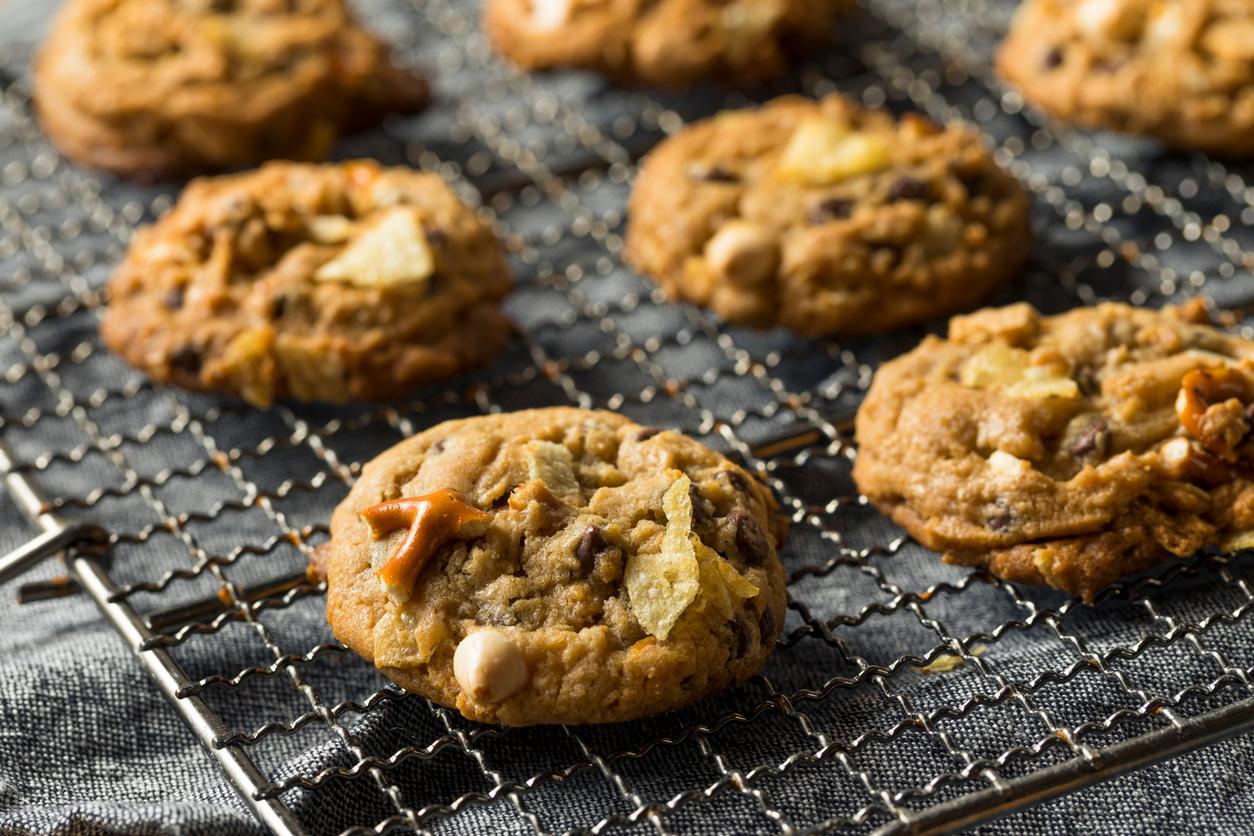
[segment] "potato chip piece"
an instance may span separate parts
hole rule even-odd
[[[628,560],[623,575],[633,613],[646,631],[660,640],[665,640],[675,623],[696,597],[700,587],[700,572],[691,536],[692,506],[689,490],[691,483],[687,475],[681,475],[664,494],[662,506],[667,518],[661,553],[633,554]]]
[[[830,185],[858,175],[872,173],[886,168],[891,160],[891,148],[889,139],[882,135],[851,130],[848,126],[830,118],[811,117],[804,120],[794,131],[780,159],[779,174],[788,180],[815,185]]]
[[[968,359],[961,368],[960,379],[964,386],[983,389],[1015,382],[1021,379],[1029,362],[1028,352],[998,343],[993,343],[983,348]]]
[[[1028,351],[998,343],[993,343],[983,348],[968,359],[961,368],[959,377],[962,384],[971,388],[984,389],[1000,388],[1009,397],[1033,399],[1060,398],[1078,398],[1081,393],[1075,381],[1056,367],[1032,365]]]
[[[580,489],[579,483],[573,469],[574,461],[573,455],[569,449],[563,445],[547,441],[532,441],[527,444],[528,461],[530,478],[541,480],[554,493],[560,496],[578,494]]]
[[[734,63],[741,63],[750,58],[754,49],[766,35],[776,28],[787,12],[780,0],[734,0],[728,5],[723,7],[720,23],[727,40],[728,54]]]
[[[416,623],[410,618],[390,609],[384,612],[373,628],[373,656],[376,667],[410,668],[426,664],[448,631],[439,617],[432,617],[422,624]]]
[[[397,207],[391,209],[353,240],[333,259],[320,266],[313,276],[317,281],[339,281],[364,287],[381,287],[409,283],[424,284],[434,272],[434,257],[425,233],[413,209]]]
[[[1221,544],[1224,551],[1236,551],[1246,549],[1254,548],[1254,531],[1245,531],[1232,535]]]
[[[703,544],[696,535],[692,533],[691,537],[700,568],[701,605],[713,607],[726,618],[733,614],[742,600],[758,595],[759,589],[716,552]]]

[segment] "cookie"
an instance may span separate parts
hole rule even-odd
[[[426,102],[428,89],[421,79],[392,65],[385,44],[354,22],[343,0],[234,0],[224,3],[196,0],[68,0],[58,14],[34,67],[35,110],[48,136],[66,156],[82,164],[136,179],[151,180],[248,166],[272,158],[306,161],[323,161],[344,129],[363,126],[390,111],[413,111]]]
[[[1244,548],[1254,544],[1254,343],[1197,323],[1197,307],[1160,311],[1105,304],[1046,318],[1024,303],[952,319],[947,340],[929,336],[918,348],[884,365],[877,373],[855,422],[859,448],[853,475],[860,490],[922,544],[945,555],[948,562],[987,568],[995,576],[1016,582],[1046,584],[1087,600],[1119,577],[1207,547]]]
[[[621,81],[680,88],[709,78],[725,84],[751,84],[776,76],[788,66],[792,57],[821,43],[828,34],[831,18],[853,6],[849,0],[489,0],[484,11],[484,28],[497,51],[527,71],[571,66],[599,71]]]
[[[102,336],[111,349],[155,380],[195,390],[230,392],[264,408],[280,397],[331,402],[393,398],[489,361],[509,337],[510,325],[498,307],[511,285],[503,253],[493,234],[438,176],[402,168],[382,168],[369,161],[333,165],[271,163],[253,172],[197,180],[189,185],[173,210],[152,226],[139,230],[109,283],[109,306],[102,324]]]
[[[727,459],[679,433],[642,427],[617,414],[569,408],[548,408],[450,421],[408,439],[373,460],[333,516],[327,555],[327,617],[337,637],[402,687],[457,710],[470,719],[512,725],[619,722],[679,708],[751,676],[766,661],[782,626],[787,593],[776,547],[783,528],[768,490]]]
[[[956,125],[943,128],[913,113],[898,121],[885,111],[864,109],[834,94],[820,101],[782,97],[756,109],[727,112],[695,124],[659,145],[646,159],[630,200],[627,257],[637,269],[655,279],[670,297],[708,307],[728,322],[763,327],[782,326],[804,336],[872,334],[974,305],[1019,270],[1031,250],[1030,204],[1021,187],[994,163],[974,130]]]
[[[1254,5],[1246,0],[1030,0],[1022,6],[997,56],[998,71],[1031,102],[1060,118],[1089,126],[1152,136],[1177,149],[1203,151],[1225,156],[1248,157],[1254,154]]]

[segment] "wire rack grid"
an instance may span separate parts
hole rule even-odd
[[[438,78],[436,107],[345,143],[342,152],[437,170],[497,228],[519,284],[508,306],[518,334],[493,367],[400,404],[337,409],[290,405],[259,414],[233,402],[155,388],[102,349],[95,331],[106,278],[135,226],[168,210],[176,193],[99,180],[57,158],[30,117],[25,55],[9,49],[0,68],[0,466],[13,497],[44,533],[7,562],[9,574],[63,548],[72,580],[46,579],[22,588],[31,601],[83,590],[92,597],[262,822],[276,832],[709,832],[722,826],[750,832],[929,832],[968,825],[1254,727],[1253,661],[1247,640],[1251,565],[1240,556],[1210,554],[1110,587],[1093,607],[940,564],[870,508],[852,486],[850,419],[877,363],[917,342],[919,331],[842,344],[725,327],[697,309],[670,304],[620,262],[625,199],[641,155],[692,120],[753,99],[713,89],[681,96],[612,88],[585,74],[523,77],[494,60],[477,28],[475,3],[363,3],[363,12]],[[650,424],[677,428],[729,452],[770,482],[793,524],[784,557],[792,602],[780,647],[760,675],[726,694],[669,716],[613,727],[506,730],[469,724],[453,712],[396,690],[332,639],[321,616],[323,588],[305,577],[307,555],[327,537],[326,518],[367,460],[401,438],[448,417],[566,402],[618,410]],[[868,103],[975,122],[997,156],[1036,197],[1039,244],[1034,267],[994,302],[1026,299],[1051,312],[1108,298],[1158,305],[1202,292],[1224,307],[1242,306],[1254,290],[1253,174],[1199,158],[1165,157],[1147,143],[1074,131],[1029,111],[988,72],[989,56],[1011,9],[1001,0],[867,0],[832,49],[768,92],[845,93]]]

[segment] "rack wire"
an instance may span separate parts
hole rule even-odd
[[[511,346],[493,367],[399,404],[334,408],[288,405],[261,414],[232,402],[154,387],[103,349],[96,332],[106,278],[135,226],[169,209],[176,193],[98,179],[55,156],[30,116],[25,55],[10,47],[0,56],[0,464],[12,497],[44,533],[0,564],[0,581],[63,549],[69,576],[22,587],[30,602],[83,591],[94,600],[261,821],[275,832],[685,832],[717,820],[747,832],[933,832],[972,824],[1254,728],[1248,613],[1254,606],[1250,562],[1241,555],[1206,554],[1112,586],[1091,606],[941,564],[867,506],[852,484],[850,418],[878,362],[918,341],[921,331],[841,344],[723,326],[700,310],[671,304],[620,262],[625,199],[641,155],[694,119],[755,99],[710,88],[686,96],[613,88],[583,73],[523,77],[493,59],[477,28],[475,5],[457,0],[379,1],[363,11],[438,79],[436,107],[347,142],[341,152],[436,170],[485,215],[505,242],[519,286],[507,306],[518,327]],[[678,428],[737,457],[773,486],[793,524],[784,557],[792,600],[780,646],[761,674],[731,692],[661,718],[616,726],[507,730],[482,726],[394,687],[332,639],[321,614],[323,587],[304,573],[308,554],[327,537],[326,518],[368,459],[401,438],[445,418],[567,402],[617,410],[651,424]],[[1050,312],[1109,298],[1158,305],[1203,292],[1223,307],[1243,306],[1254,289],[1254,173],[1197,157],[1165,157],[1150,143],[1077,131],[1034,114],[991,76],[988,59],[1010,13],[1004,0],[868,0],[831,49],[768,92],[844,93],[868,103],[975,122],[997,157],[1036,196],[1039,243],[1034,267],[993,302],[1026,299]]]

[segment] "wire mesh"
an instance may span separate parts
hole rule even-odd
[[[436,77],[438,101],[428,112],[343,143],[342,157],[370,156],[438,171],[497,228],[519,284],[507,307],[518,333],[495,365],[402,403],[334,408],[288,404],[262,414],[233,402],[154,387],[103,349],[96,332],[106,278],[134,227],[170,208],[176,192],[101,180],[59,159],[30,117],[25,53],[6,49],[0,106],[0,427],[12,474],[47,498],[36,510],[67,524],[96,523],[110,532],[109,561],[85,582],[243,792],[253,797],[272,827],[324,832],[688,832],[735,820],[738,830],[789,833],[905,827],[938,810],[966,822],[996,811],[985,799],[1136,742],[1250,702],[1251,563],[1239,556],[1206,555],[1112,586],[1093,607],[941,564],[871,509],[852,486],[850,418],[878,362],[914,344],[922,330],[841,344],[724,326],[697,309],[670,304],[621,262],[625,199],[641,155],[692,120],[782,91],[843,92],[864,102],[975,122],[1000,160],[1034,194],[1039,241],[1034,267],[992,301],[1028,300],[1050,312],[1107,298],[1157,305],[1204,291],[1222,306],[1240,308],[1254,291],[1253,173],[1197,157],[1164,156],[1150,143],[1077,131],[1030,112],[989,73],[989,57],[1012,5],[1000,0],[867,0],[830,50],[756,98],[710,88],[683,95],[614,88],[584,73],[523,77],[493,59],[476,25],[476,3],[426,0],[363,5],[367,17]],[[648,424],[677,428],[732,454],[771,483],[793,525],[784,556],[792,602],[779,649],[760,675],[724,695],[664,717],[619,726],[512,730],[484,727],[394,688],[333,640],[321,617],[323,588],[303,575],[307,555],[327,537],[326,518],[368,459],[409,434],[448,418],[543,404],[613,408]]]

